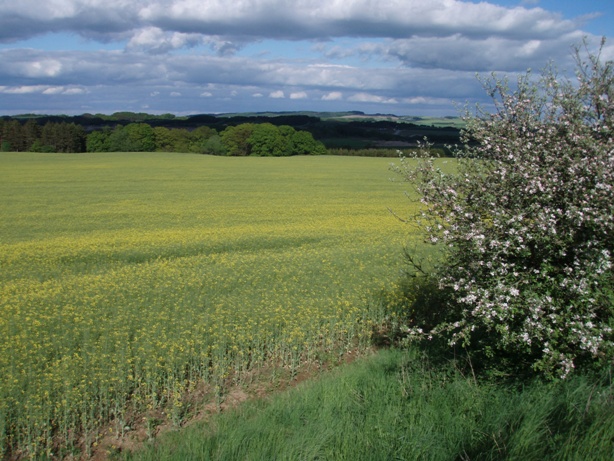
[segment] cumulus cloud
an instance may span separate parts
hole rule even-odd
[[[33,85],[31,86],[21,86],[9,87],[3,86],[1,90],[5,94],[21,94],[42,93],[50,88],[42,85]]]
[[[78,87],[51,86],[43,85],[25,85],[23,86],[16,86],[10,87],[4,86],[0,86],[0,93],[7,94],[12,94],[16,95],[21,94],[32,94],[55,95],[80,95],[87,94],[88,90],[84,88]]]
[[[402,101],[404,104],[415,105],[449,105],[451,101],[445,98],[425,97],[418,97],[403,98]]]
[[[156,27],[148,27],[135,31],[133,36],[128,42],[126,46],[127,50],[141,50],[155,54],[164,54],[170,51],[186,47],[194,47],[204,42],[201,36],[197,34],[187,34],[175,32],[166,32]]]
[[[98,100],[94,96],[105,91],[108,95],[99,99],[101,105],[118,104],[111,111],[124,110],[127,102],[139,97],[151,104],[152,96],[162,105],[167,104],[160,112],[173,112],[177,110],[169,94],[180,91],[170,88],[182,88],[182,110],[186,109],[183,101],[201,99],[200,95],[217,94],[253,95],[252,100],[268,95],[267,100],[308,100],[312,93],[319,101],[399,105],[404,99],[415,97],[453,99],[457,101],[472,100],[482,92],[473,72],[432,68],[374,67],[322,64],[305,65],[301,62],[282,60],[267,60],[245,57],[229,57],[198,55],[161,55],[131,52],[104,52],[90,53],[48,52],[32,50],[0,50],[0,84],[8,88],[20,88],[25,80],[33,80],[45,88],[60,86],[83,87],[89,89],[88,104]],[[39,77],[31,79],[31,68],[23,63],[39,62],[45,59],[59,63],[59,70],[52,75],[41,73]],[[288,95],[281,88],[294,88]],[[343,93],[352,93],[352,97],[344,99]],[[230,111],[224,105],[216,111]],[[192,111],[201,111],[197,105]],[[237,109],[246,110],[245,106]]]
[[[407,106],[407,111],[423,105],[445,110],[450,100],[462,101],[478,99],[483,92],[475,79],[475,72],[519,73],[529,68],[539,69],[552,59],[569,68],[570,46],[588,34],[580,28],[592,15],[568,18],[544,8],[536,0],[524,0],[514,7],[506,7],[485,1],[453,0],[241,0],[230,5],[220,0],[21,0],[12,2],[0,1],[0,43],[10,44],[0,48],[0,92],[4,93],[3,105],[28,110],[34,99],[26,100],[27,95],[86,95],[83,105],[104,107],[115,105],[112,110],[129,110],[125,105],[160,107],[161,112],[176,112],[181,88],[181,110],[202,110],[203,97],[216,112],[230,110],[228,106],[212,107],[215,103],[272,105],[332,102],[359,109],[361,104]],[[23,40],[53,32],[58,40],[68,37],[104,43],[104,49],[73,50],[59,45],[47,50],[44,45],[19,44]],[[614,58],[614,47],[608,44],[602,56]]]
[[[396,104],[399,102],[393,98],[389,98],[373,94],[365,93],[358,93],[353,95],[348,98],[349,101],[357,102],[374,103],[383,104],[381,103],[390,104]]]
[[[88,92],[86,89],[82,88],[68,88],[61,94],[70,95],[80,95],[87,94]]]
[[[338,101],[343,99],[343,96],[341,92],[335,91],[334,92],[330,92],[322,96],[321,99],[325,101]]]
[[[569,47],[563,47],[560,43],[579,43],[582,39],[581,31],[567,34],[563,41],[553,40],[527,39],[523,40],[496,37],[492,37],[487,40],[479,40],[458,34],[444,37],[414,37],[402,40],[396,40],[390,44],[379,47],[380,52],[387,55],[398,59],[407,66],[418,67],[473,71],[522,71],[534,67],[541,67],[549,60],[553,59],[559,62],[568,60],[570,55]]]
[[[529,37],[536,39],[552,38],[575,30],[577,26],[575,22],[538,7],[507,8],[489,3],[474,3],[458,0],[382,0],[377,2],[366,0],[248,0],[233,3],[231,8],[226,0],[159,0],[155,1],[139,0],[22,0],[0,3],[0,41],[7,42],[52,31],[65,30],[100,39],[106,34],[111,41],[122,33],[132,34],[132,41],[142,42],[155,31],[183,34],[166,42],[166,47],[174,41],[183,41],[185,35],[248,37],[252,39],[272,38],[293,40],[348,36],[405,38],[415,34],[438,35],[450,35],[458,33],[474,37],[485,37],[496,35],[510,38]]]
[[[51,95],[56,94],[60,94],[65,91],[63,87],[49,87],[43,91],[42,90],[42,94],[46,94]]]
[[[186,32],[195,32],[210,35],[228,34],[242,36],[294,39],[306,39],[343,36],[402,37],[418,33],[430,33],[451,34],[463,30],[467,35],[484,37],[496,34],[512,37],[530,34],[537,38],[553,37],[573,30],[576,26],[572,20],[563,20],[560,15],[538,8],[509,8],[487,3],[471,3],[459,0],[432,0],[428,2],[421,0],[384,0],[376,2],[369,0],[297,0],[290,2],[283,0],[256,0],[235,2],[230,9],[225,0],[210,0],[205,3],[199,0],[153,1],[137,10],[142,22]]]
[[[20,68],[15,70],[22,72],[25,77],[37,78],[38,77],[54,77],[58,75],[62,72],[62,63],[56,59],[50,59],[43,57],[40,59],[27,62],[21,62],[17,64]]]
[[[141,0],[127,2],[123,0],[47,0],[43,2],[35,0],[21,0],[17,2],[0,2],[0,42],[10,42],[51,32],[64,31],[70,31],[85,36],[95,37],[102,40],[115,38],[123,33],[129,32],[135,28],[135,23],[139,29],[138,12],[147,1]]]

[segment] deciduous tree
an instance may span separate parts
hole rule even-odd
[[[577,81],[562,80],[551,67],[536,80],[529,73],[518,79],[514,88],[494,76],[484,84],[496,107],[495,113],[467,114],[464,149],[458,153],[458,173],[446,174],[431,158],[423,158],[418,164],[403,160],[399,170],[408,182],[415,185],[424,204],[423,211],[413,221],[421,225],[427,241],[439,247],[444,255],[438,267],[429,274],[436,281],[445,301],[439,313],[417,311],[408,331],[416,337],[442,335],[452,344],[462,344],[488,357],[505,357],[517,365],[529,365],[548,376],[566,377],[574,368],[589,364],[611,363],[614,352],[614,282],[612,257],[614,252],[614,71],[613,62],[603,62],[599,53],[589,54],[586,47],[576,50]],[[416,260],[412,259],[415,268],[421,269]]]

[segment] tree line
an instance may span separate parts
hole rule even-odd
[[[49,122],[41,126],[32,118],[22,124],[17,120],[8,120],[0,119],[0,151],[23,151],[69,153],[70,152],[84,152],[86,148],[86,130],[81,126],[73,123],[61,122]]]
[[[36,119],[29,119],[24,123],[14,119],[0,119],[0,151],[23,151],[64,153],[99,152],[141,152],[156,151],[193,153],[234,156],[280,156],[326,154],[326,147],[314,138],[310,132],[298,130],[288,125],[277,126],[270,123],[244,123],[234,126],[229,126],[221,131],[203,125],[191,130],[184,128],[153,127],[147,123],[131,123],[124,125],[119,124],[114,127],[106,126],[88,133],[82,125],[66,122],[47,122],[42,126],[37,123]]]

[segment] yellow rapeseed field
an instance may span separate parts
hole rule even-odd
[[[403,266],[402,250],[408,231],[387,209],[405,210],[409,207],[401,184],[389,181],[388,160],[344,157],[230,158],[160,153],[64,154],[0,153],[0,334],[0,453],[33,457],[61,456],[80,446],[87,451],[96,442],[101,426],[120,434],[129,423],[127,416],[162,407],[171,421],[179,425],[186,411],[185,393],[205,381],[221,394],[228,379],[240,379],[246,371],[271,364],[297,369],[304,362],[365,345],[374,326],[389,315],[376,295],[395,281]]]

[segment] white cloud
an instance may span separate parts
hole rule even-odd
[[[125,110],[128,103],[139,98],[164,112],[178,112],[176,99],[169,96],[171,92],[181,92],[183,96],[181,110],[185,111],[194,101],[194,111],[203,111],[195,103],[203,93],[236,95],[236,102],[245,101],[234,110],[248,110],[250,106],[241,95],[245,95],[253,102],[259,99],[256,95],[268,95],[267,101],[293,101],[281,88],[293,87],[292,93],[320,93],[323,101],[345,103],[375,102],[399,106],[398,101],[413,97],[436,97],[453,99],[461,102],[483,94],[473,72],[450,71],[443,69],[373,67],[365,68],[340,65],[321,64],[304,66],[301,62],[278,60],[264,61],[256,58],[197,55],[157,55],[129,52],[56,52],[0,50],[0,86],[17,87],[26,77],[22,62],[39,61],[42,55],[62,63],[62,72],[54,77],[34,79],[46,88],[53,86],[74,86],[86,88],[90,93],[86,102],[91,106],[95,100],[101,106],[112,106],[110,112]],[[210,106],[207,110],[222,112],[231,111],[227,103],[218,107]],[[279,110],[292,110],[291,106],[279,106]],[[354,94],[353,99],[345,99],[344,94]],[[260,110],[270,110],[269,106],[263,105]],[[156,107],[151,101],[155,95]],[[90,111],[103,111],[94,107]],[[368,97],[360,94],[377,95]],[[30,111],[24,107],[21,112]],[[448,113],[455,111],[452,107]]]
[[[175,32],[168,32],[156,27],[146,27],[135,31],[133,36],[128,42],[126,48],[129,50],[141,50],[155,54],[162,54],[177,49],[196,46],[204,41],[199,34],[187,34]]]
[[[65,92],[66,91],[64,87],[50,87],[41,92],[43,93],[42,94],[52,95],[57,94],[61,94]]]
[[[30,77],[34,78],[39,77],[54,77],[58,75],[62,72],[62,63],[55,59],[41,59],[41,60],[24,63],[22,64],[23,68],[23,72],[26,77]]]
[[[68,95],[78,95],[87,94],[88,92],[86,89],[82,88],[69,88],[65,90],[63,94]]]
[[[485,2],[476,3],[459,0],[309,0],[244,0],[230,4],[225,0],[134,0],[21,0],[0,3],[0,41],[9,41],[53,31],[69,31],[102,40],[115,40],[121,36],[128,36],[132,47],[145,47],[158,52],[183,46],[194,46],[195,34],[204,37],[224,37],[229,44],[228,37],[256,40],[264,38],[289,39],[293,40],[348,36],[406,38],[412,35],[448,35],[459,33],[467,36],[484,37],[495,35],[510,37],[552,38],[576,30],[575,22],[542,8],[526,7],[509,8]]]
[[[42,85],[23,85],[21,86],[16,86],[12,87],[2,86],[0,88],[0,93],[19,95],[35,94],[52,95],[80,95],[88,93],[87,89],[79,87],[52,86]]]
[[[48,87],[41,85],[26,86],[8,87],[4,87],[3,93],[8,94],[23,94],[42,93],[49,88]]]
[[[387,104],[396,104],[399,102],[393,98],[388,98],[372,94],[366,93],[358,93],[353,95],[348,98],[349,101],[358,102],[370,103]]]
[[[534,0],[517,1],[514,7],[505,7],[484,1],[449,0],[240,0],[231,5],[221,0],[23,0],[0,3],[0,69],[0,90],[5,110],[26,110],[57,98],[34,99],[36,95],[71,94],[73,98],[88,94],[67,109],[88,105],[93,113],[109,106],[111,111],[135,109],[148,102],[153,110],[169,112],[202,110],[202,98],[209,98],[206,110],[229,111],[230,107],[291,110],[293,101],[307,99],[303,104],[317,104],[317,97],[309,100],[308,95],[321,95],[318,101],[361,110],[361,104],[379,104],[409,110],[426,105],[455,113],[447,101],[463,102],[484,97],[474,73],[503,72],[511,75],[529,68],[540,69],[552,58],[564,69],[571,69],[570,45],[579,43],[586,32],[580,30],[581,18],[563,18],[561,14],[538,7]],[[70,42],[45,44],[44,35],[52,30],[54,39],[88,40],[89,46],[71,51]],[[602,56],[614,58],[614,47],[608,43]],[[115,51],[96,49],[93,40]],[[31,37],[42,37],[22,44],[18,41]],[[181,90],[181,108],[177,106]]]
[[[336,92],[331,92],[324,95],[323,95],[321,99],[325,101],[338,101],[343,99],[343,96],[341,92],[335,91]]]
[[[566,36],[564,41],[550,40],[519,40],[497,37],[492,37],[482,40],[457,35],[441,37],[413,37],[409,39],[392,41],[389,45],[380,46],[379,51],[389,56],[395,57],[408,66],[474,71],[524,71],[528,68],[535,67],[542,67],[550,60],[555,58],[559,62],[567,61],[570,56],[569,44],[581,42],[581,34],[577,32]],[[564,48],[561,43],[568,43]]]
[[[405,37],[417,33],[455,33],[463,30],[469,35],[485,37],[496,33],[511,36],[532,34],[538,37],[551,37],[574,29],[573,21],[561,19],[560,15],[538,8],[508,8],[484,2],[474,3],[458,0],[404,0],[381,0],[377,2],[370,0],[297,0],[290,2],[283,0],[247,0],[234,3],[230,9],[227,2],[222,0],[176,0],[171,2],[151,2],[139,9],[137,14],[142,22],[165,28],[171,28],[187,32],[198,32],[209,35],[228,35],[300,39],[327,36]]]
[[[448,105],[452,102],[450,100],[445,98],[423,97],[419,97],[403,98],[401,102],[405,104],[414,105]]]

